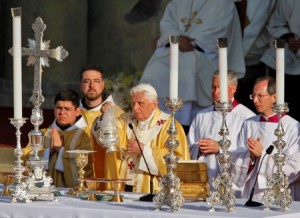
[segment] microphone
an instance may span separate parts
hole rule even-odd
[[[259,173],[262,165],[262,163],[264,159],[267,154],[270,155],[272,152],[274,148],[273,144],[272,146],[271,144],[266,150],[266,152],[263,157],[258,170],[257,173],[255,180],[255,182],[251,191],[250,196],[248,200],[245,204],[245,206],[253,207],[262,206],[263,204],[258,202],[252,201],[252,200],[254,193],[254,189],[256,185],[258,178]]]
[[[128,125],[129,127],[132,131],[134,135],[136,140],[142,156],[147,168],[148,172],[150,176],[150,194],[145,195],[140,197],[139,200],[142,201],[152,201],[154,196],[153,191],[153,175],[152,175],[149,167],[146,160],[141,148],[139,141],[133,128],[133,126],[130,122]]]

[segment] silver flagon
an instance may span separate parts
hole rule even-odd
[[[236,200],[232,186],[232,177],[228,171],[230,167],[231,163],[231,154],[227,152],[232,142],[226,138],[229,134],[229,131],[227,127],[226,120],[226,115],[232,108],[231,102],[221,102],[223,103],[216,102],[216,108],[218,112],[222,114],[222,125],[219,134],[223,138],[219,141],[220,151],[217,157],[219,166],[221,173],[217,175],[217,177],[213,179],[212,185],[214,189],[207,198],[206,200],[210,207],[210,211],[215,211],[215,205],[222,205],[226,206],[228,212],[234,211],[234,207]]]
[[[166,98],[164,105],[168,109],[172,112],[172,120],[169,128],[167,132],[170,136],[165,145],[169,150],[169,154],[165,155],[164,157],[166,164],[167,174],[163,175],[162,179],[160,181],[161,190],[154,195],[153,201],[157,209],[160,210],[163,205],[165,204],[169,206],[172,212],[181,209],[184,203],[184,199],[181,192],[180,187],[180,179],[173,173],[173,169],[177,166],[178,158],[174,153],[174,150],[178,147],[179,143],[176,137],[177,133],[177,129],[175,123],[175,112],[183,107],[183,99],[172,99]]]
[[[273,111],[276,112],[279,118],[278,126],[275,130],[274,135],[277,136],[277,140],[273,142],[274,145],[278,152],[271,156],[274,160],[274,163],[278,170],[272,174],[272,176],[267,178],[267,185],[268,187],[263,196],[262,201],[265,207],[265,210],[269,210],[271,204],[275,204],[280,206],[283,211],[286,211],[290,209],[289,207],[292,202],[291,192],[288,187],[289,185],[288,178],[283,169],[284,163],[285,165],[286,155],[283,151],[284,147],[286,146],[286,142],[282,138],[285,134],[284,130],[282,126],[282,115],[290,110],[289,109],[287,103],[283,104],[275,105],[273,107]]]
[[[119,139],[118,132],[115,119],[114,112],[114,108],[110,107],[106,112],[99,117],[99,119],[94,127],[94,130],[93,130],[96,134],[96,139],[99,145],[100,145],[105,148],[107,153],[116,152],[118,149],[117,144],[118,146]]]

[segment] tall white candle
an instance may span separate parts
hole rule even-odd
[[[227,63],[227,39],[225,38],[220,38],[218,39],[219,53],[219,71],[220,89],[220,102],[228,102],[228,75],[227,70],[228,72]]]
[[[284,40],[280,39],[276,39],[275,41],[276,51],[276,103],[277,105],[284,104],[284,81],[285,79],[284,74],[285,74],[284,70],[285,66],[284,55]]]
[[[170,35],[169,39],[170,47],[170,85],[169,83],[170,89],[170,99],[175,98],[177,99],[178,97],[178,65],[179,47],[179,36],[176,36]]]
[[[11,11],[13,19],[13,82],[14,104],[14,118],[17,119],[21,119],[22,117],[22,60],[21,35],[21,8],[12,8]]]

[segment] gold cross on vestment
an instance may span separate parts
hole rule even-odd
[[[185,23],[185,32],[189,31],[192,25],[192,22],[196,24],[201,24],[204,22],[199,18],[195,19],[198,13],[198,11],[193,11],[190,16],[189,18],[184,17],[184,18],[181,19],[181,21],[184,25]]]

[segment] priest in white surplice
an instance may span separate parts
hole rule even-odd
[[[294,87],[297,87],[300,82],[300,21],[299,17],[300,5],[300,0],[283,0],[278,1],[276,9],[272,17],[268,26],[268,30],[273,38],[280,38],[286,40],[285,49],[285,92],[285,98],[290,107],[290,115],[297,120],[300,121],[300,113],[299,115],[300,105],[298,99],[294,97]],[[275,77],[276,61],[276,49],[272,40],[271,46],[265,53],[261,59],[261,61],[271,68],[269,74],[270,75]]]
[[[160,98],[164,98],[169,96],[169,75],[170,69],[169,65],[170,61],[169,35],[180,35],[179,46],[179,92],[178,97],[185,100],[184,108],[180,110],[176,113],[176,117],[181,124],[189,126],[193,118],[199,110],[212,104],[211,93],[211,86],[210,81],[212,80],[213,72],[218,69],[218,55],[217,38],[228,38],[228,67],[236,72],[241,78],[245,72],[240,25],[239,20],[234,4],[232,0],[172,0],[167,6],[160,22],[160,27],[161,35],[157,42],[157,48],[144,69],[144,73],[140,81],[142,83],[149,83],[155,87]],[[164,106],[160,108],[166,110]],[[162,99],[161,103],[165,102]]]
[[[222,137],[218,134],[222,125],[222,115],[215,110],[215,106],[213,105],[199,112],[193,120],[189,131],[188,138],[188,142],[190,147],[191,159],[198,159],[199,162],[206,162],[208,167],[208,172],[210,187],[213,177],[215,177],[219,171],[219,169],[216,157],[219,151],[219,147],[218,142]],[[232,102],[233,110],[227,114],[226,119],[227,124],[230,134],[227,138],[231,141],[231,145],[229,151],[235,150],[237,146],[236,144],[237,136],[242,125],[245,120],[250,117],[255,115],[253,112],[243,105],[239,103],[234,99],[234,95],[236,91],[237,87],[237,79],[236,75],[233,71],[229,70],[228,73],[228,97]],[[214,75],[212,82],[212,97],[215,102],[220,100],[219,74],[218,70]]]
[[[272,14],[275,8],[275,2],[278,0],[247,0],[246,6],[246,10],[245,17],[243,17],[243,10],[245,10],[243,7],[239,7],[241,16],[241,19],[243,31],[243,46],[246,68],[246,72],[245,77],[239,80],[239,85],[237,93],[235,97],[242,103],[254,111],[255,110],[254,106],[252,102],[248,96],[252,91],[255,80],[259,77],[266,75],[266,65],[259,61],[264,53],[270,46],[270,42],[272,38],[270,34],[267,29],[267,25]],[[241,6],[245,3],[241,3],[240,6]],[[244,2],[245,0],[241,0]]]
[[[271,176],[273,172],[276,172],[273,159],[270,155],[266,155],[262,162],[262,158],[266,152],[266,150],[278,138],[273,134],[278,124],[278,116],[273,112],[272,107],[276,100],[276,83],[274,78],[270,77],[260,77],[255,83],[253,90],[252,99],[257,110],[260,114],[246,120],[240,132],[238,139],[238,145],[239,147],[233,156],[232,167],[233,184],[242,189],[241,198],[249,198],[251,190],[254,185],[259,166],[261,163],[261,167],[254,190],[253,200],[260,202],[264,192],[267,188],[267,178]],[[300,164],[299,141],[299,123],[287,114],[285,114],[282,119],[282,126],[285,132],[285,134],[282,139],[287,143],[283,150],[283,151],[287,156],[283,169],[288,177],[291,191],[292,198],[295,200],[300,200],[300,185],[298,177],[299,177]],[[273,155],[276,151],[276,148],[273,152]]]

